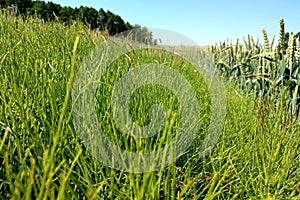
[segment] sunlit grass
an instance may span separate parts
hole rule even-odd
[[[212,153],[204,158],[200,158],[197,149],[202,138],[195,142],[188,153],[169,166],[158,171],[136,174],[115,170],[103,165],[87,151],[76,133],[72,118],[72,101],[67,99],[69,78],[81,65],[83,60],[103,37],[91,39],[90,33],[79,23],[66,27],[56,23],[44,23],[37,19],[19,20],[17,29],[13,18],[0,14],[0,127],[1,134],[0,147],[0,199],[183,199],[240,199],[244,198],[265,199],[298,199],[300,195],[299,120],[286,120],[288,104],[283,97],[277,101],[277,111],[273,112],[274,103],[256,101],[234,87],[226,85],[227,108],[226,119],[223,131]],[[131,102],[133,117],[138,124],[147,124],[149,119],[147,113],[149,106],[153,103],[162,103],[175,113],[179,105],[175,98],[162,87],[154,87],[150,85],[136,91]],[[194,74],[194,69],[190,65],[186,71],[180,71],[187,77],[198,92],[199,102],[205,105],[201,111],[202,117],[209,116],[209,103],[204,84],[199,74]],[[160,63],[175,61],[171,65],[180,70],[181,62],[180,58],[172,58],[167,54],[155,59]],[[151,61],[158,55],[152,52],[152,56],[145,58],[141,55],[131,54],[132,64]],[[113,85],[117,79],[112,78],[118,76],[113,65],[103,81],[108,85]],[[162,141],[157,138],[136,150],[149,150]],[[121,146],[127,144],[117,132],[107,132],[107,135],[117,133],[117,137],[111,139]],[[99,103],[106,105],[99,108],[99,119],[101,119],[101,108],[107,109],[109,98],[101,98],[100,92]],[[109,131],[114,122],[108,119],[101,122]],[[76,38],[80,38],[75,52],[74,48]],[[111,90],[99,84],[99,90]],[[142,95],[154,97],[148,99]],[[207,121],[200,122],[205,126]],[[120,63],[125,60],[120,58]]]

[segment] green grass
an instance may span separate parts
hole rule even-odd
[[[227,112],[223,131],[211,154],[201,159],[197,150],[202,138],[201,133],[186,155],[181,157],[174,163],[158,171],[142,173],[130,173],[105,167],[87,151],[75,130],[72,118],[72,101],[71,96],[72,77],[81,65],[85,57],[102,41],[103,37],[92,37],[90,32],[78,22],[67,28],[57,23],[44,23],[37,19],[18,20],[18,29],[15,24],[14,19],[0,14],[0,161],[0,199],[244,199],[300,199],[299,119],[288,119],[288,103],[283,95],[275,105],[269,101],[259,101],[230,85],[226,85]],[[148,85],[136,91],[131,102],[131,113],[138,124],[143,125],[149,123],[148,108],[154,103],[161,103],[170,109],[170,116],[175,116],[175,126],[169,126],[172,138],[178,123],[175,113],[179,106],[175,96],[163,87],[155,87]],[[194,73],[191,65],[187,65],[187,71],[183,70],[181,58],[173,58],[167,53],[163,55],[150,51],[150,57],[133,53],[129,56],[134,64],[151,62],[155,58],[160,63],[168,62],[173,68],[177,68],[190,81],[197,93],[199,102],[207,106],[201,108],[201,119],[207,119],[210,110],[206,87],[200,75]],[[126,139],[120,131],[114,131],[115,122],[109,119],[111,113],[106,116],[100,111],[109,111],[110,102],[100,92],[97,99],[99,107],[98,118],[105,128],[115,143],[125,148],[129,143],[128,149],[134,151],[146,151],[162,147],[168,140],[162,142],[156,137],[140,144],[132,137],[127,144],[122,138]],[[115,84],[119,77],[129,69],[127,65],[118,72],[113,64],[105,77],[98,87],[98,91],[111,91],[111,85]],[[199,134],[206,126],[208,121],[202,120]],[[125,58],[121,57],[118,62],[125,62]],[[145,109],[139,110],[136,105]],[[144,98],[149,96],[154,98]]]
[[[155,104],[163,106],[165,110],[166,121],[163,128],[154,137],[141,139],[135,138],[123,132],[118,131],[117,123],[115,122],[113,114],[111,112],[112,107],[111,98],[114,87],[120,79],[123,76],[136,66],[156,62],[177,70],[183,75],[185,79],[189,80],[195,91],[198,99],[198,104],[201,105],[199,112],[199,118],[202,120],[198,123],[203,132],[207,128],[210,117],[210,99],[208,95],[208,89],[200,73],[201,72],[195,73],[195,67],[179,57],[164,51],[149,49],[144,49],[128,53],[128,55],[119,57],[105,72],[100,80],[101,84],[98,88],[96,98],[97,98],[98,118],[105,132],[116,134],[116,138],[107,136],[119,146],[126,150],[126,145],[133,143],[143,145],[140,147],[130,147],[129,151],[138,148],[142,148],[144,152],[150,152],[154,149],[162,148],[165,144],[169,143],[179,129],[180,125],[180,111],[182,108],[174,93],[167,89],[167,87],[161,85],[149,84],[139,88],[134,92],[130,99],[129,106],[129,110],[134,122],[138,125],[144,126],[150,123],[150,117],[148,113],[149,109]],[[174,81],[177,81],[171,75],[167,77],[169,84],[175,84]],[[137,74],[134,76],[143,76],[143,74]],[[130,62],[126,59],[130,57]],[[120,118],[122,116],[116,116]],[[163,140],[164,137],[166,141]]]

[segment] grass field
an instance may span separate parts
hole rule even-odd
[[[132,151],[150,151],[164,146],[175,134],[180,123],[177,113],[180,106],[173,94],[165,88],[152,85],[141,88],[135,92],[130,103],[130,110],[136,123],[143,125],[149,123],[148,109],[154,104],[161,104],[168,108],[168,112],[166,126],[158,136],[144,140],[126,136],[118,129],[109,108],[111,103],[106,95],[111,93],[112,87],[125,72],[139,64],[155,60],[159,63],[168,63],[170,67],[179,71],[192,85],[202,106],[200,112],[201,124],[197,138],[185,154],[174,163],[158,171],[139,173],[132,173],[107,167],[91,155],[84,145],[76,130],[72,117],[72,102],[71,94],[74,77],[88,54],[99,44],[104,42],[105,36],[96,36],[79,23],[66,27],[58,23],[45,23],[38,19],[28,19],[24,21],[0,14],[0,163],[0,199],[300,199],[300,166],[299,145],[300,121],[296,118],[291,118],[289,96],[289,88],[282,87],[280,95],[272,90],[264,99],[248,93],[252,89],[241,90],[240,83],[225,82],[227,107],[226,116],[223,130],[217,143],[210,154],[203,158],[199,158],[199,145],[203,138],[203,132],[208,126],[210,114],[210,100],[205,83],[200,74],[194,72],[193,65],[187,64],[182,68],[184,62],[181,58],[146,50],[140,54],[132,53],[120,59],[109,68],[98,87],[95,105],[100,123],[112,141],[123,148]],[[248,54],[238,49],[240,45],[230,53],[216,47],[206,50],[216,59],[226,60]],[[218,68],[222,71],[230,64],[219,64]],[[250,65],[255,67],[256,61],[249,61]],[[226,77],[223,72],[223,77],[230,79],[235,73]],[[117,68],[119,61],[124,68]],[[271,61],[265,65],[274,66]]]

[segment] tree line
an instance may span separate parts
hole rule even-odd
[[[145,27],[143,28],[139,25],[132,25],[128,22],[125,22],[119,15],[115,14],[108,10],[106,11],[101,8],[97,10],[91,7],[82,6],[74,8],[67,6],[62,6],[58,4],[51,2],[38,1],[26,0],[0,0],[0,4],[1,8],[6,9],[17,8],[17,13],[23,16],[36,16],[41,18],[46,21],[60,21],[66,24],[70,24],[75,20],[79,20],[92,29],[98,29],[102,31],[107,31],[110,35],[114,35],[128,30],[136,29],[140,29],[144,35],[150,36],[152,40],[152,35]]]

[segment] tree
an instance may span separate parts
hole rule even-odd
[[[102,8],[98,11],[91,7],[86,7],[82,6],[78,8],[63,7],[58,4],[51,2],[24,0],[0,0],[0,5],[2,8],[6,8],[10,6],[17,6],[19,13],[24,14],[36,16],[40,17],[46,21],[50,21],[59,20],[68,24],[74,20],[78,20],[89,26],[92,30],[97,28],[103,31],[107,30],[110,35],[114,35],[132,29],[136,29],[134,38],[141,42],[146,42],[146,40],[152,42],[152,35],[145,27],[141,27],[136,25],[134,26],[129,23],[124,21],[120,16],[115,14],[110,11],[105,11]]]
[[[59,15],[61,8],[62,7],[58,4],[56,4],[52,2],[48,2],[46,5],[46,10],[49,12],[48,19],[52,21],[53,19],[54,21],[55,17]]]
[[[50,20],[54,19],[53,13],[48,8],[47,4],[45,2],[41,1],[37,1],[33,4],[32,8],[28,9],[29,13],[32,15],[36,15],[41,18],[45,20]]]
[[[113,12],[107,11],[108,18],[107,25],[108,30],[111,35],[115,35],[116,34],[127,30],[126,27],[125,23],[121,17],[112,13]]]
[[[0,0],[0,4],[2,8],[6,8],[12,6],[17,6],[18,10],[18,12],[22,14],[26,14],[27,9],[32,7],[32,1],[30,0]]]
[[[145,27],[143,27],[139,25],[135,25],[132,33],[132,39],[138,42],[147,44],[156,45],[157,43],[157,41],[153,39],[153,35],[152,32],[151,32]]]
[[[88,25],[93,29],[97,28],[98,14],[97,10],[96,10],[93,8],[89,7],[85,7],[81,6],[79,9],[78,14],[79,20],[83,22],[87,25]]]
[[[69,23],[74,20],[76,20],[77,16],[77,10],[70,7],[62,7],[60,10],[59,15],[59,19],[63,22]]]

